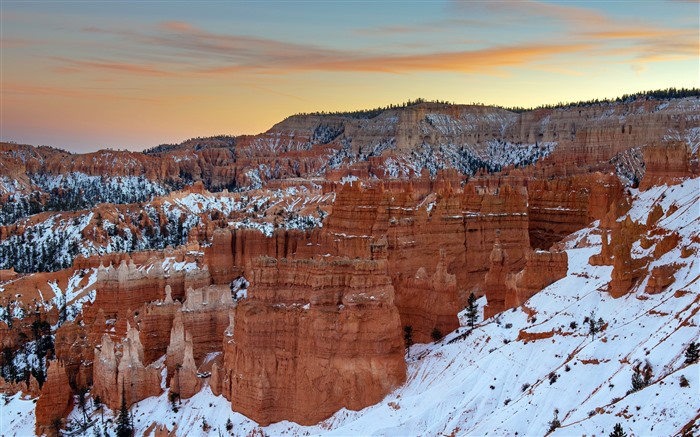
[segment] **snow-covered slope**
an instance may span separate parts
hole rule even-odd
[[[412,346],[408,360],[408,381],[378,404],[359,411],[343,410],[316,426],[304,427],[286,421],[262,428],[245,417],[232,411],[229,402],[205,389],[179,406],[179,413],[172,412],[167,393],[143,401],[132,408],[138,433],[143,433],[154,420],[172,429],[176,423],[178,435],[247,435],[253,431],[274,435],[546,435],[555,418],[560,422],[551,435],[608,435],[618,422],[629,435],[675,435],[694,420],[694,432],[698,432],[700,364],[685,365],[684,353],[689,343],[698,341],[700,318],[700,266],[697,254],[700,249],[700,178],[671,187],[657,187],[635,195],[629,218],[644,222],[653,205],[660,204],[665,214],[656,225],[661,229],[678,232],[682,242],[651,265],[678,263],[675,282],[659,294],[645,294],[646,277],[627,295],[615,300],[605,291],[613,269],[609,266],[590,266],[589,257],[600,252],[601,238],[597,223],[570,236],[564,243],[569,257],[568,275],[534,296],[523,306],[482,322],[468,335],[465,325],[435,344]],[[34,431],[25,402],[14,396],[4,408],[5,433],[22,435]],[[632,392],[632,378],[637,364],[650,366],[653,374],[647,386]],[[591,336],[588,319],[602,320],[600,332]],[[682,259],[680,248],[695,250],[693,254]],[[230,432],[225,427],[229,419],[233,426]]]

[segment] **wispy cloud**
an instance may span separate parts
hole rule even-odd
[[[309,64],[308,68],[330,71],[350,71],[395,73],[440,71],[470,73],[477,73],[489,71],[500,68],[522,65],[551,58],[557,55],[575,53],[591,48],[591,45],[578,44],[541,45],[524,44],[517,46],[509,46],[467,51],[423,54],[403,56],[377,56]]]
[[[28,39],[16,38],[10,38],[4,37],[0,41],[0,49],[21,48],[38,45],[42,41]]]
[[[415,43],[405,40],[399,45],[376,45],[381,48],[366,49],[308,44],[250,35],[219,33],[203,29],[186,20],[167,21],[144,27],[83,27],[83,32],[104,34],[117,49],[94,55],[67,55],[53,58],[52,71],[58,73],[109,73],[157,78],[225,77],[251,73],[277,75],[292,72],[363,72],[400,74],[416,72],[503,73],[505,68],[537,66],[555,71],[565,57],[575,54],[580,65],[601,61],[613,63],[627,62],[636,64],[698,57],[698,29],[669,28],[630,21],[613,19],[598,10],[579,6],[538,1],[478,2],[453,0],[450,4],[452,17],[411,25],[385,25],[356,31],[377,35],[385,35],[432,31],[450,27],[487,27],[505,17],[518,20],[546,23],[541,32],[516,44],[505,43],[497,37],[477,33],[467,42],[449,44],[449,51],[443,44],[425,39]]]
[[[157,102],[157,99],[130,96],[122,94],[115,94],[100,92],[94,92],[87,88],[83,88],[79,89],[55,86],[41,86],[17,83],[9,83],[3,84],[2,91],[3,94],[31,95],[36,96],[49,96],[64,97],[86,99],[92,99],[101,98],[99,99],[130,100],[148,102]]]
[[[61,59],[63,68],[111,71],[149,76],[206,75],[228,75],[245,72],[268,73],[275,74],[292,71],[360,72],[408,73],[413,72],[452,72],[475,73],[516,66],[549,59],[559,55],[581,52],[594,47],[595,43],[563,43],[559,44],[525,43],[517,45],[500,45],[470,50],[441,51],[437,50],[424,50],[416,54],[367,53],[241,35],[219,34],[199,29],[189,23],[180,21],[170,21],[159,24],[149,32],[142,32],[119,30],[85,29],[90,32],[113,33],[151,51],[160,50],[161,54],[168,57],[170,65],[140,64],[124,60],[101,60]]]
[[[55,71],[60,72],[79,72],[92,69],[122,73],[128,73],[140,75],[160,77],[173,76],[178,74],[173,71],[169,71],[150,65],[145,65],[133,63],[112,61],[89,60],[81,60],[62,58],[53,58],[65,65],[56,68]]]
[[[353,33],[361,35],[378,36],[401,35],[417,33],[432,33],[441,32],[458,27],[466,27],[473,28],[490,26],[495,23],[483,19],[463,18],[446,18],[446,19],[402,25],[386,25],[382,26],[358,28],[353,30]]]

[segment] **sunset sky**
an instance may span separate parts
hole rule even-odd
[[[226,134],[260,133],[287,116],[298,112],[349,110],[387,105],[419,97],[468,103],[527,106],[594,98],[613,97],[632,92],[669,87],[697,87],[699,83],[699,30],[700,3],[691,1],[548,2],[528,1],[253,1],[1,1],[2,140],[56,146],[80,152],[109,147],[137,150],[163,143],[179,142],[190,137]]]

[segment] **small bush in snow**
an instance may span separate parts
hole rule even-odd
[[[554,409],[554,415],[553,419],[549,422],[549,430],[550,434],[552,432],[561,426],[561,422],[558,418],[558,409]]]

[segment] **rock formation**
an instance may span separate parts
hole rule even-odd
[[[304,424],[316,423],[341,408],[358,409],[375,402],[404,381],[405,375],[404,349],[401,335],[402,329],[398,312],[393,304],[394,290],[387,272],[387,261],[352,260],[342,259],[331,261],[313,260],[293,261],[264,258],[259,260],[252,276],[249,298],[240,302],[235,313],[235,329],[225,337],[223,369],[216,371],[222,394],[232,401],[233,408],[263,424],[285,419]]]
[[[160,368],[153,366],[143,366],[143,360],[144,354],[137,329],[128,326],[127,331],[127,337],[123,339],[120,345],[116,345],[108,335],[103,336],[101,348],[95,350],[95,362],[93,368],[94,393],[100,396],[103,402],[112,410],[117,410],[121,404],[122,392],[126,400],[127,406],[151,396],[155,396],[161,393],[161,381]]]
[[[544,288],[558,280],[566,276],[568,268],[568,257],[566,252],[549,251],[536,250],[526,252],[526,264],[524,269],[511,277],[506,279],[507,287],[505,299],[505,308],[513,308],[521,305],[532,296]]]
[[[182,356],[181,364],[178,364],[172,374],[170,385],[171,392],[177,393],[181,399],[186,399],[191,397],[197,393],[201,387],[201,383],[197,375],[197,367],[193,355],[193,346],[191,336],[187,333],[184,340],[184,348]]]
[[[54,420],[63,420],[69,413],[73,405],[73,395],[64,366],[60,361],[52,361],[48,367],[47,378],[42,388],[41,393],[36,405],[35,416],[36,414],[36,430],[38,436],[49,430],[53,424]]]

